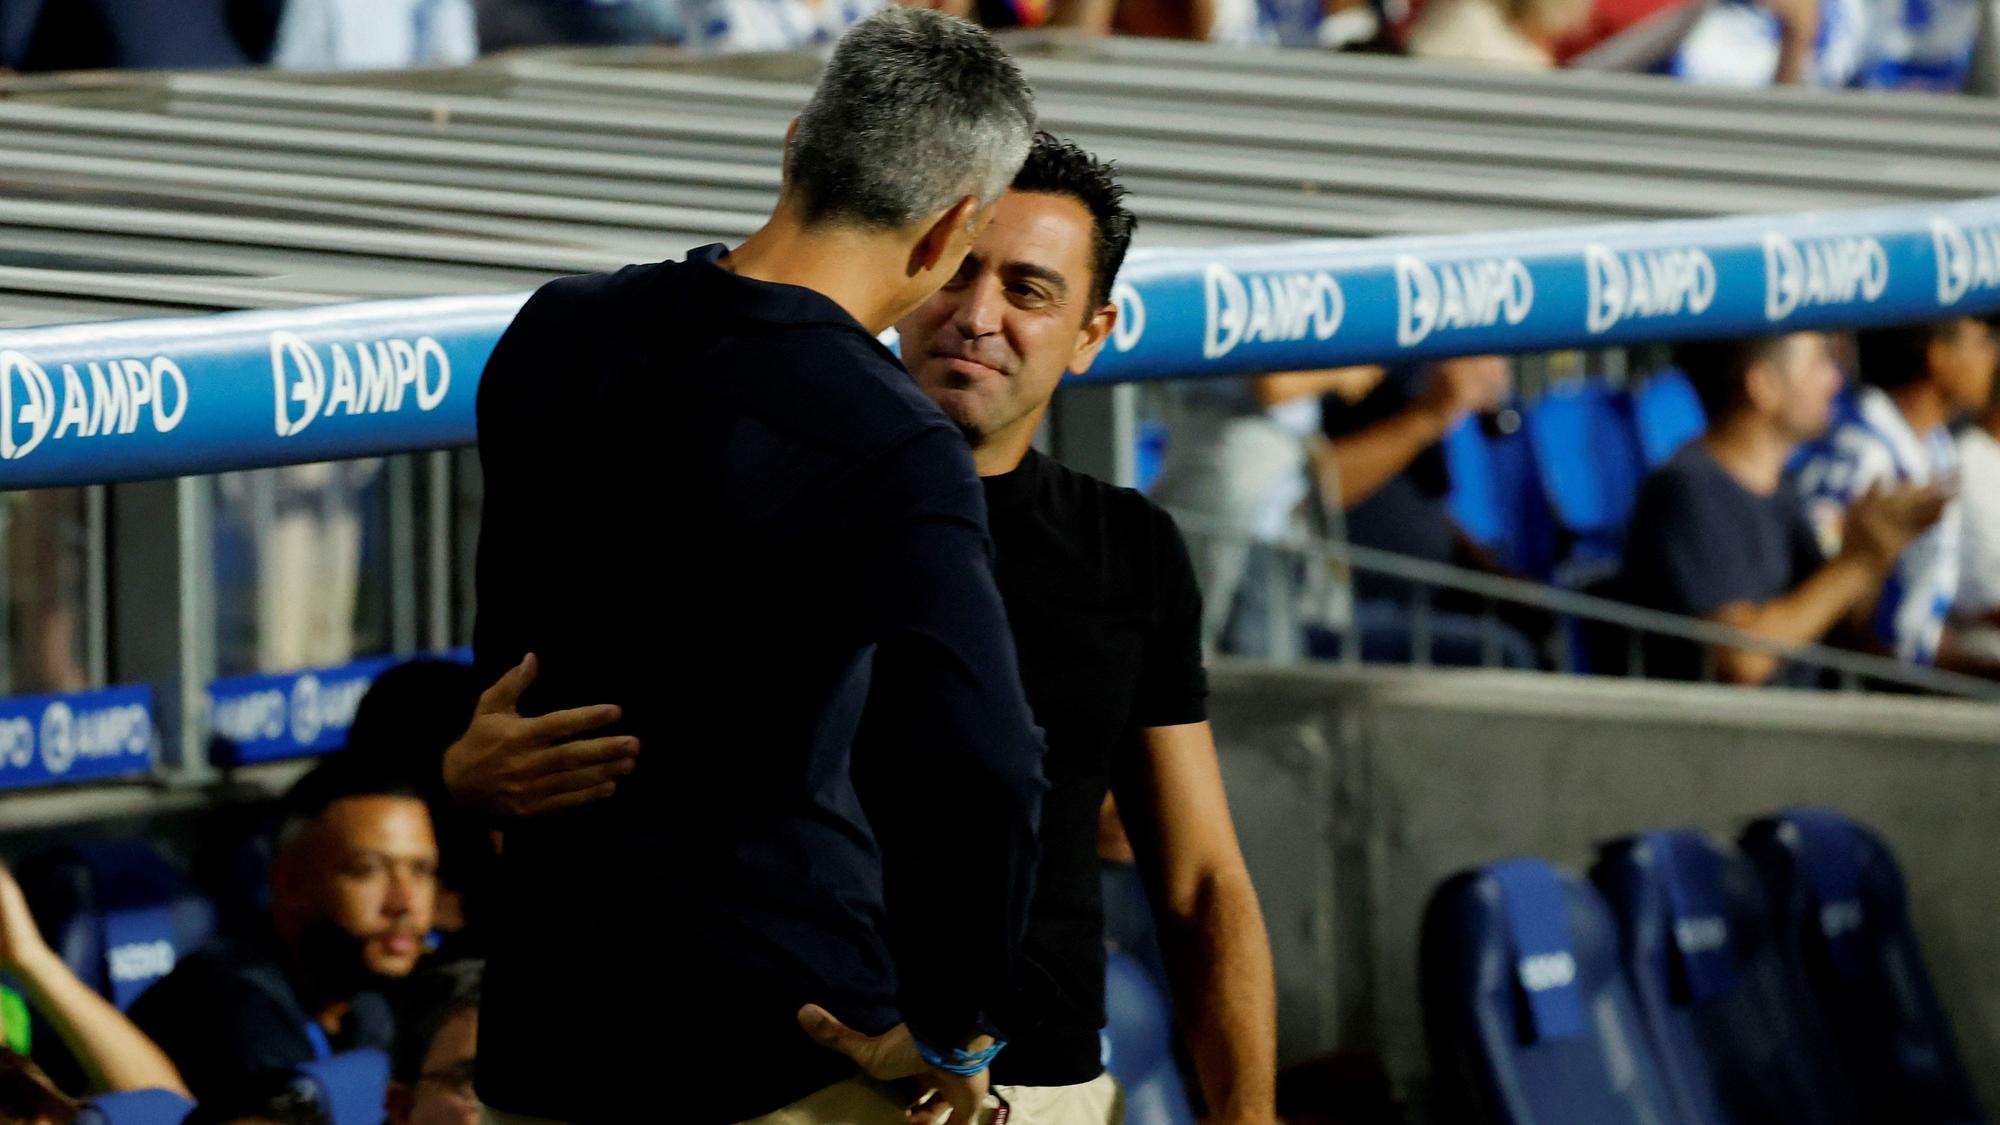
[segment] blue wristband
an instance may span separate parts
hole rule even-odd
[[[936,1070],[964,1077],[973,1076],[988,1068],[993,1060],[1007,1044],[1004,1040],[997,1040],[981,1051],[968,1051],[962,1048],[952,1048],[940,1051],[920,1041],[916,1041],[917,1050],[926,1064]]]

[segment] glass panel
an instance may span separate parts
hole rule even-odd
[[[7,553],[4,599],[0,599],[0,612],[5,612],[6,661],[0,691],[12,695],[78,691],[90,686],[87,668],[87,561],[91,538],[84,489],[51,489],[4,494],[4,505],[0,505],[0,531]]]
[[[356,658],[391,651],[387,475],[379,458],[218,475],[214,480],[217,657],[219,674],[224,676],[341,664]]]

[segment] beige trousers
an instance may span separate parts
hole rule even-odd
[[[1108,1073],[1089,1083],[1058,1087],[997,1086],[979,1125],[992,1125],[999,1117],[999,1105],[1004,1102],[1008,1110],[1004,1125],[1124,1125],[1125,1118],[1122,1092]],[[890,1086],[859,1077],[831,1085],[789,1106],[742,1125],[906,1125],[905,1102]],[[557,1120],[525,1116],[484,1108],[481,1117],[482,1125],[565,1125]]]

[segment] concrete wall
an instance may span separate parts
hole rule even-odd
[[[1263,899],[1278,961],[1282,1055],[1289,1060],[1339,1046],[1378,1050],[1419,1113],[1427,1101],[1428,1062],[1417,1003],[1416,943],[1421,913],[1431,888],[1454,870],[1526,852],[1585,868],[1598,841],[1647,828],[1694,824],[1730,839],[1752,816],[1804,802],[1838,807],[1879,831],[1902,860],[1928,961],[1987,1106],[2000,1108],[2000,932],[1991,923],[2000,902],[2000,706],[1875,696],[1833,696],[1473,671],[1320,668],[1278,669],[1226,664],[1214,669],[1211,707],[1236,820]]]

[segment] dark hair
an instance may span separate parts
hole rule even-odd
[[[372,770],[404,776],[428,804],[441,857],[440,879],[445,886],[463,893],[490,876],[493,857],[486,824],[458,807],[443,783],[442,764],[444,753],[467,729],[482,691],[477,671],[468,664],[439,660],[413,660],[393,667],[377,677],[358,704],[344,753],[365,759]]]
[[[787,157],[788,185],[806,222],[839,221],[898,230],[943,210],[969,194],[988,205],[1001,195],[1027,149],[1036,118],[1032,94],[1017,65],[986,31],[967,21],[932,10],[890,6],[857,23],[840,39],[810,100],[800,114]]]
[[[1066,196],[1076,199],[1087,209],[1093,218],[1092,283],[1089,313],[1107,303],[1138,223],[1135,215],[1122,203],[1128,192],[1117,180],[1115,165],[1101,160],[1074,143],[1040,130],[1035,135],[1025,163],[1012,182],[1012,190]]]
[[[440,1029],[459,1014],[479,1009],[484,962],[468,960],[428,967],[399,985],[395,1012],[397,1033],[392,1056],[391,1078],[413,1084],[420,1077],[424,1061]]]
[[[445,750],[467,729],[481,693],[477,673],[470,665],[444,660],[412,660],[389,669],[376,678],[358,704],[345,744],[349,752],[370,758],[387,770],[405,773],[434,803],[444,797],[440,762]]]
[[[1775,357],[1787,337],[1783,335],[1762,336],[1681,342],[1673,347],[1673,363],[1688,376],[1712,427],[1734,414],[1747,403],[1746,376],[1755,363]]]
[[[32,1060],[4,1046],[0,1046],[0,1121],[6,1122],[47,1120],[62,1125],[67,1125],[77,1117],[77,1104],[61,1093],[43,1071]]]
[[[297,781],[279,802],[278,847],[282,850],[301,828],[321,817],[332,804],[344,799],[363,797],[405,797],[423,802],[424,794],[405,771],[374,756],[342,753],[327,757]]]
[[[1928,348],[1934,342],[1951,340],[1963,329],[1963,318],[1952,318],[1861,331],[1856,334],[1858,375],[1861,381],[1884,390],[1892,390],[1918,383],[1929,377]]]
[[[310,1080],[286,1071],[270,1071],[238,1082],[218,1092],[207,1092],[197,1106],[183,1121],[183,1125],[230,1125],[237,1122],[269,1122],[275,1125],[332,1125],[329,1111],[321,1102],[316,1088]]]

